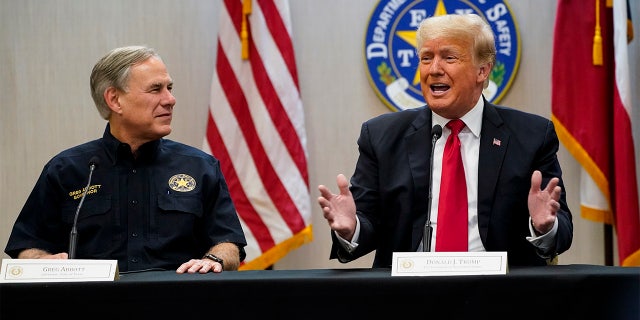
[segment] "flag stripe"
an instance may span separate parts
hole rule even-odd
[[[613,8],[614,34],[613,44],[615,56],[614,117],[614,152],[615,156],[614,163],[616,195],[614,209],[616,216],[616,232],[618,239],[618,248],[621,266],[640,266],[640,210],[638,202],[638,192],[636,180],[629,177],[636,177],[636,164],[631,119],[632,106],[630,84],[628,53],[627,21],[629,16],[627,12],[628,4],[625,0],[614,0]]]
[[[223,171],[228,182],[228,186],[231,193],[234,194],[234,203],[238,213],[245,224],[251,231],[252,235],[269,235],[268,229],[252,206],[242,188],[238,184],[238,180],[237,175],[231,164],[228,152],[221,140],[219,140],[220,135],[210,113],[208,117],[207,134],[207,139],[212,146],[215,146],[213,150],[209,148],[208,152],[213,152],[219,160]],[[264,236],[257,240],[262,249],[267,249],[275,244],[270,237]]]
[[[278,208],[290,229],[295,232],[304,228],[304,222],[299,214],[298,210],[286,189],[282,181],[271,164],[263,147],[262,143],[255,143],[255,145],[251,145],[250,149],[253,157],[259,165],[258,167],[261,179],[272,182],[267,189],[271,197]],[[253,130],[251,126],[246,126],[244,133],[248,140],[259,139],[257,133]],[[238,117],[248,117],[249,115],[239,114]]]
[[[290,155],[293,159],[304,180],[308,181],[306,154],[298,138],[298,134],[290,120],[280,101],[279,96],[275,90],[260,57],[260,53],[255,49],[256,45],[250,45],[250,55],[255,58],[251,60],[251,66],[256,82],[262,84],[258,89],[262,97],[262,101],[266,102],[266,107],[272,119],[280,119],[275,125],[280,137],[283,141]]]
[[[242,131],[244,138],[249,146],[249,150],[254,161],[259,164],[258,169],[260,178],[264,181],[270,181],[267,190],[290,229],[295,232],[304,228],[304,223],[289,194],[285,189],[280,178],[274,169],[261,140],[252,117],[258,111],[252,111],[244,97],[228,97],[229,102],[238,99],[232,106],[232,110]],[[254,72],[250,75],[246,78],[254,77],[255,83],[261,83],[256,88],[260,93],[261,101],[255,101],[255,105],[264,102],[273,104],[279,100],[278,96],[273,92],[270,78],[266,76],[261,64],[263,60],[255,49],[256,45],[250,40],[250,64]],[[240,84],[229,79],[221,83],[224,93],[236,93],[244,91]],[[234,73],[226,59],[221,59],[218,68],[218,74],[228,75]],[[288,122],[288,118],[280,114],[281,118],[271,118],[278,119],[280,124]],[[250,39],[254,35],[252,31]]]
[[[223,0],[217,45],[218,49],[211,89],[207,134],[202,148],[218,157],[225,164],[222,168],[247,238],[247,257],[240,269],[260,269],[268,266],[294,249],[312,239],[310,198],[308,178],[306,140],[302,102],[300,96],[290,28],[288,2],[284,0],[254,0],[247,18],[248,44],[248,60],[242,60],[242,47],[241,30],[243,18],[242,0]]]
[[[233,163],[235,168],[239,168],[240,173],[229,179],[237,179],[237,192],[250,194],[245,204],[242,199],[238,200],[249,210],[249,205],[260,207],[255,210],[260,212],[261,219],[273,221],[273,225],[279,226],[287,222],[275,217],[280,211],[264,191],[268,191],[272,186],[266,187],[264,183],[258,184],[264,180],[264,170],[260,173],[260,168],[268,166],[268,160],[255,132],[252,120],[248,110],[246,96],[243,92],[243,87],[233,75],[238,74],[231,67],[225,53],[225,46],[221,44],[216,66],[216,75],[225,75],[224,81],[217,80],[221,90],[215,97],[227,96],[227,101],[234,101],[233,106],[229,102],[224,103],[225,109],[218,110],[212,104],[212,113],[223,115],[235,115],[235,117],[221,116],[221,137],[223,144],[231,149],[229,157],[229,163]],[[254,233],[262,251],[271,246],[275,239],[265,238],[273,236],[268,232]],[[280,184],[278,177],[271,175],[266,178],[275,179],[272,184]],[[243,221],[251,226],[253,221]],[[233,54],[239,54],[239,51],[232,50]],[[253,201],[248,199],[253,196]],[[252,157],[247,157],[248,153]],[[232,192],[232,197],[236,196]],[[291,234],[290,230],[287,235]]]
[[[280,135],[303,178],[308,183],[308,175],[306,159],[307,155],[304,148],[305,140],[304,128],[300,126],[296,127],[294,123],[303,124],[304,120],[297,110],[302,108],[299,98],[297,76],[288,76],[291,72],[295,72],[295,67],[289,67],[296,62],[292,53],[282,51],[284,47],[292,49],[290,39],[279,14],[275,12],[260,12],[261,7],[257,7],[253,15],[254,21],[259,21],[259,25],[267,24],[271,21],[280,21],[277,25],[282,27],[276,30],[268,29],[276,32],[263,36],[265,31],[261,29],[251,33],[250,55],[258,58],[251,60],[251,67],[257,83],[265,84],[261,87],[261,94],[273,119],[281,119],[276,124]],[[263,64],[262,54],[255,49],[260,48],[264,55],[271,57],[268,64]],[[271,4],[266,7],[274,8],[272,1],[263,1],[259,3]],[[288,47],[281,44],[285,38],[288,42]],[[284,68],[289,69],[290,73],[282,73]],[[272,18],[268,20],[264,20],[265,15]],[[269,79],[274,79],[274,86]],[[288,110],[286,106],[292,106]],[[292,91],[292,87],[297,88]]]
[[[266,25],[273,36],[278,48],[286,63],[290,75],[296,85],[296,90],[299,91],[298,85],[297,71],[295,63],[294,51],[290,37],[291,37],[283,21],[280,16],[280,14],[273,1],[265,0],[258,0],[264,16],[273,18],[266,21]]]
[[[619,263],[624,266],[640,265],[640,211],[638,203],[638,196],[635,153],[632,132],[630,91],[627,49],[627,4],[625,0],[614,0],[613,9],[604,1],[558,0],[554,39],[552,71],[552,118],[557,129],[559,138],[583,168],[580,187],[582,217],[600,222],[613,224],[616,232]]]
[[[237,123],[233,125],[242,128],[242,134],[235,133],[223,134],[223,139],[240,136],[244,138],[228,142],[235,146],[231,161],[238,162],[244,162],[253,159],[260,165],[256,167],[256,171],[269,166],[259,139],[266,143],[270,144],[269,153],[272,163],[281,164],[278,172],[285,172],[293,167],[282,150],[281,144],[273,143],[279,138],[264,121],[259,120],[268,118],[268,115],[257,115],[263,112],[264,106],[263,101],[256,92],[260,90],[256,85],[249,69],[239,59],[231,60],[221,59],[217,70],[218,74],[227,75],[237,74],[242,85],[230,86],[234,81],[234,77],[224,76],[226,86],[223,90],[225,95],[229,95],[229,101],[237,100],[232,109],[218,113],[226,115],[230,112],[236,115]],[[251,181],[250,185],[257,186],[257,181],[266,179],[271,182],[266,184],[281,184],[277,176],[268,174],[269,168],[261,174],[254,174],[244,173],[239,176],[244,177],[243,181]],[[240,55],[239,39],[235,39],[239,41],[220,42],[224,52],[230,52],[230,57],[236,57]],[[262,210],[263,216],[275,219],[273,214],[280,212],[289,213],[285,209],[267,208]],[[298,184],[288,188],[293,193],[308,189],[307,184]],[[264,203],[271,200],[264,197],[257,198],[261,191],[250,192],[254,195],[254,203]],[[251,117],[258,118],[257,122],[262,123],[260,135],[255,133],[256,128]],[[245,143],[249,144],[247,148],[241,149],[238,143]],[[250,63],[259,58],[254,53]],[[286,207],[289,205],[285,202],[275,204]],[[299,179],[292,179],[288,182],[294,183],[299,182]],[[222,126],[231,125],[229,121],[224,121]],[[251,112],[246,112],[248,105],[252,107]],[[254,157],[246,157],[246,153],[251,153]],[[291,230],[296,231],[302,228],[291,228]],[[274,188],[266,189],[263,184],[262,190],[269,190]],[[274,226],[280,226],[280,223],[273,223]],[[278,119],[282,122],[287,119]],[[282,199],[278,197],[271,197],[277,199]],[[270,119],[268,124],[273,123]],[[263,86],[268,84],[262,82]],[[278,99],[274,97],[269,100]]]

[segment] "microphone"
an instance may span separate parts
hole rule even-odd
[[[430,218],[431,218],[432,197],[433,171],[433,162],[435,145],[437,140],[441,137],[442,133],[442,128],[438,123],[432,127],[431,134],[432,140],[432,144],[430,156],[430,166],[429,171],[430,181],[429,186],[428,201],[427,218],[423,229],[422,250],[423,252],[427,252],[431,251],[431,241],[433,229]]]
[[[90,186],[93,172],[99,163],[99,159],[96,155],[90,158],[88,163],[89,167],[89,171],[88,182],[86,186],[80,201],[78,205],[75,213],[74,220],[70,234],[68,256],[69,259],[74,259],[76,254],[77,240],[77,222],[80,210],[87,194]]]

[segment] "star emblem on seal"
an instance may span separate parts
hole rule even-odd
[[[186,174],[178,174],[173,176],[169,179],[168,184],[171,189],[175,191],[182,192],[188,192],[194,190],[196,186],[196,182],[194,178]]]

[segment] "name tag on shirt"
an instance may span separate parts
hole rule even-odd
[[[100,281],[112,281],[118,279],[118,273],[117,260],[62,259],[3,259],[0,272],[0,282],[77,282]]]
[[[486,275],[507,274],[507,252],[394,252],[392,260],[392,276],[448,276],[471,275]]]

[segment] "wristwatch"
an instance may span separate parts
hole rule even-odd
[[[224,263],[223,259],[220,258],[210,253],[208,253],[203,256],[203,259],[209,259],[214,261],[220,263],[223,269],[224,269]]]

